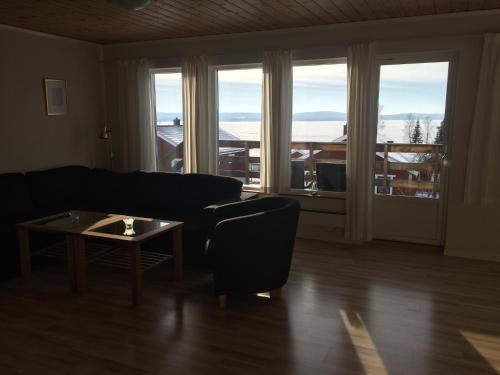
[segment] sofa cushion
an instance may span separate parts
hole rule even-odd
[[[234,178],[201,174],[185,174],[183,177],[182,193],[183,199],[183,211],[188,214],[201,212],[203,208],[212,204],[224,201],[238,201],[241,193],[242,183]]]
[[[86,200],[86,209],[92,211],[98,211],[128,214],[127,209],[131,204],[130,199],[133,199],[137,189],[135,185],[136,184],[130,173],[120,173],[102,169],[93,169],[90,173],[87,183]]]
[[[87,187],[87,180],[90,172],[89,168],[81,166],[68,166],[42,171],[28,172],[26,175],[30,192],[36,209],[45,214],[65,211],[73,209],[80,209],[84,208],[85,202],[85,194]]]
[[[156,211],[167,212],[181,210],[182,206],[183,185],[182,183],[184,176],[180,174],[174,173],[154,172],[150,173],[142,172],[134,172],[133,174],[138,183],[139,191],[140,192],[137,196],[136,205],[142,209],[149,211]]]

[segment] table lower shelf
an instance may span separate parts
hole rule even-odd
[[[116,268],[130,269],[131,265],[131,261],[130,252],[122,246],[114,244],[99,243],[87,242],[85,247],[87,263]],[[142,271],[147,270],[173,258],[173,256],[150,250],[142,250],[141,255]],[[59,259],[66,259],[67,253],[65,242],[58,242],[32,253],[33,255]]]

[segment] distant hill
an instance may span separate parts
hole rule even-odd
[[[417,120],[422,120],[428,117],[432,119],[433,120],[443,120],[444,116],[444,114],[432,113],[413,113],[413,117]],[[383,119],[386,120],[405,120],[409,117],[407,113],[399,113],[401,114],[382,115]]]
[[[347,121],[347,113],[331,111],[319,111],[317,112],[308,112],[296,113],[292,116],[294,121]],[[260,121],[260,113],[244,112],[230,112],[226,113],[219,113],[219,121],[231,122]],[[172,121],[175,117],[182,119],[182,113],[173,113],[157,112],[157,120],[161,122]],[[414,113],[413,115],[415,119],[422,120],[429,116],[432,120],[441,120],[444,118],[444,114],[433,113]],[[408,116],[407,112],[398,114],[383,115],[383,120],[406,120]]]
[[[298,121],[347,121],[347,114],[345,113],[330,111],[321,111],[319,112],[309,112],[295,113],[293,116],[293,120]]]
[[[260,113],[237,112],[231,112],[229,113],[219,113],[219,121],[260,121],[261,117]]]

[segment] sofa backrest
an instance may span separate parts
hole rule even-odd
[[[240,181],[233,178],[202,174],[185,174],[182,181],[183,199],[183,209],[189,212],[197,212],[209,205],[223,201],[229,202],[239,200],[241,192],[242,184]]]
[[[155,173],[135,172],[127,173],[117,172],[101,169],[93,169],[87,184],[87,192],[88,210],[111,212],[120,212],[126,214],[134,215],[155,216],[150,213],[155,210],[159,212],[176,210],[181,203],[180,195],[182,194],[182,175],[166,173]]]
[[[241,192],[242,183],[236,179],[218,176],[199,174],[185,174],[154,172],[132,172],[128,173],[114,172],[103,169],[92,169],[80,166],[69,166],[42,171],[28,172],[25,177],[35,208],[42,213],[53,213],[76,209],[158,217],[158,213],[164,219],[166,214],[174,214],[173,218],[180,213],[185,214],[197,213],[207,206],[222,201],[233,201],[238,200]]]
[[[25,175],[21,173],[8,173],[4,174],[0,174],[0,221],[2,228],[6,222],[15,222],[19,220],[27,219],[33,211],[34,207],[26,181]]]
[[[68,166],[40,171],[27,172],[26,177],[32,199],[36,209],[42,214],[50,214],[75,209],[83,209],[85,205],[85,201],[87,185],[87,181],[91,170],[89,168],[81,166]]]

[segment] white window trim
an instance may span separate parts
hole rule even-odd
[[[153,122],[153,125],[155,133],[155,143],[157,143],[158,136],[157,135],[156,99],[155,74],[157,74],[182,73],[182,67],[173,67],[171,68],[153,68],[149,69],[150,82],[151,92],[151,103],[152,101],[151,109],[152,113],[151,114],[151,118]],[[154,149],[156,162],[156,170],[158,173],[159,167],[158,152],[157,145]],[[183,105],[181,111],[183,116]],[[181,93],[182,99],[183,97],[183,93]],[[182,89],[182,83],[181,85],[181,91]],[[184,159],[184,153],[183,155],[183,161]]]
[[[218,99],[219,95],[218,88],[218,72],[221,71],[236,70],[255,69],[262,68],[262,63],[246,63],[244,64],[222,64],[209,66],[209,119],[208,124],[210,130],[215,132],[216,146],[215,151],[216,169],[215,173],[219,176],[218,163],[219,154],[218,153],[219,129],[219,106]],[[261,185],[251,185],[243,184],[243,191],[257,192],[261,192]],[[262,113],[261,115],[261,125],[262,123]],[[262,137],[259,142],[262,143]]]
[[[375,87],[377,104],[379,100],[380,78],[380,69],[382,65],[399,65],[408,64],[431,63],[448,62],[447,88],[446,103],[444,118],[446,121],[447,130],[445,144],[445,153],[449,155],[451,141],[450,136],[453,132],[453,121],[454,106],[456,91],[456,77],[457,55],[454,51],[442,50],[436,50],[434,51],[424,51],[412,53],[399,53],[381,54],[376,56],[377,72],[378,76],[377,81],[377,86]],[[443,206],[442,210],[444,210],[447,191],[449,186],[448,182],[449,174],[443,167],[440,178],[441,186],[439,200]],[[374,194],[377,199],[393,199],[397,196],[390,196],[386,195]],[[401,196],[401,199],[414,200],[424,199],[421,197]]]
[[[325,191],[306,189],[295,189],[290,187],[286,190],[285,194],[292,195],[304,196],[317,197],[340,199],[345,199],[346,195],[346,192]],[[347,64],[347,57],[336,57],[332,58],[325,58],[305,59],[293,60],[293,67],[298,66],[321,65],[343,64]],[[348,156],[348,151],[346,154],[346,159]],[[347,86],[349,83],[347,81]],[[348,111],[348,108],[345,109]],[[293,107],[292,110],[293,113]]]

